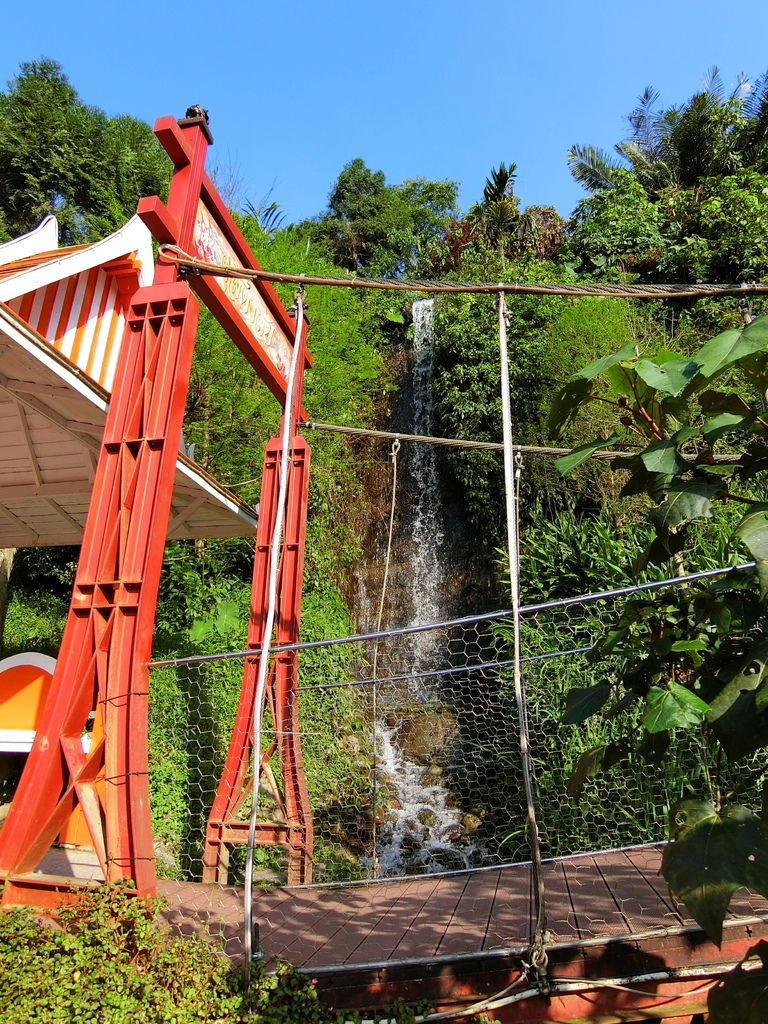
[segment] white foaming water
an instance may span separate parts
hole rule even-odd
[[[396,715],[389,715],[374,726],[378,784],[384,815],[376,840],[379,877],[462,869],[482,862],[482,849],[467,838],[462,810],[455,805],[441,778],[439,764],[423,765],[409,758],[397,739],[401,733]],[[425,625],[446,618],[441,596],[445,592],[446,564],[444,545],[446,531],[436,452],[433,445],[417,443],[409,446],[411,484],[411,558],[408,585],[411,610],[410,621],[402,625]],[[413,337],[412,415],[410,432],[428,436],[434,434],[434,405],[430,386],[434,367],[434,299],[425,299],[413,303]],[[440,668],[432,630],[409,636],[408,671],[414,675]],[[438,698],[438,679],[412,679],[408,683],[409,701],[428,706]]]
[[[445,536],[436,451],[434,445],[417,443],[413,445],[410,465],[414,489],[412,522],[413,558],[411,570],[411,596],[413,611],[412,626],[439,621],[443,610],[439,598],[445,579],[445,563],[442,556]],[[434,434],[434,405],[430,386],[434,367],[434,299],[426,299],[413,302],[414,350],[413,383],[413,433],[428,436]],[[428,634],[415,634],[413,638],[415,656],[421,670],[428,669],[430,638]]]
[[[394,738],[395,730],[380,721],[376,731],[377,770],[380,782],[395,797],[386,813],[377,838],[378,877],[394,877],[406,874],[424,874],[466,869],[482,862],[483,850],[474,843],[463,840],[462,810],[450,805],[450,795],[430,767],[419,765],[406,757]],[[372,867],[370,859],[365,859],[366,866]]]

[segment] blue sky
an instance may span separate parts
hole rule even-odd
[[[0,58],[0,81],[13,77],[21,61],[46,56],[58,59],[82,98],[112,114],[128,113],[152,123],[163,114],[182,116],[191,102],[210,109],[215,161],[243,196],[257,202],[270,190],[291,221],[314,215],[325,207],[328,191],[344,164],[358,155],[393,183],[411,177],[459,180],[463,209],[478,199],[491,168],[512,160],[518,167],[517,190],[524,204],[553,204],[566,216],[584,193],[570,178],[565,157],[570,144],[589,143],[609,149],[625,132],[625,117],[646,85],[659,89],[665,106],[682,101],[697,89],[709,68],[717,64],[727,87],[734,85],[740,71],[754,79],[768,68],[768,2],[744,0],[729,13],[721,0],[645,0],[644,4],[550,2],[427,0],[376,2],[361,0],[298,0],[284,5],[232,0],[226,3],[191,0],[179,5],[135,0],[128,4],[27,0],[4,11]]]

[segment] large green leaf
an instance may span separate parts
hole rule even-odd
[[[768,641],[759,638],[746,654],[738,658],[730,668],[723,666],[718,670],[718,678],[726,681],[720,691],[711,701],[706,717],[728,757],[734,760],[753,752],[768,743],[768,716],[763,709],[766,703],[761,695],[760,708],[757,703],[757,692],[764,682],[768,657]]]
[[[677,397],[698,370],[698,363],[684,359],[671,360],[660,365],[647,359],[641,359],[634,365],[638,376],[649,386],[656,390]]]
[[[586,751],[579,756],[566,783],[566,791],[572,799],[578,800],[581,794],[587,778],[594,777],[601,769],[606,751],[606,745],[600,745]]]
[[[202,643],[210,636],[213,630],[213,622],[209,619],[195,619],[189,629],[188,634],[191,641],[196,644]]]
[[[724,434],[736,430],[740,431],[747,430],[754,423],[755,415],[751,410],[745,414],[741,414],[729,412],[721,412],[705,422],[701,431],[705,439],[710,446]]]
[[[689,463],[677,450],[678,446],[690,437],[694,432],[692,428],[686,427],[679,430],[669,438],[652,443],[641,453],[640,457],[645,467],[649,472],[673,475],[685,472],[689,467]]]
[[[669,682],[666,688],[651,686],[648,691],[643,719],[643,725],[649,733],[661,732],[674,727],[690,728],[699,724],[703,719],[708,709],[708,705],[690,690],[674,682]]]
[[[662,763],[671,744],[671,733],[668,731],[652,734],[645,731],[641,741],[637,747],[637,754],[647,762],[657,766]]]
[[[758,392],[765,392],[768,387],[768,345],[760,350],[739,360],[738,365],[739,369],[747,378],[751,386]]]
[[[637,376],[634,369],[634,363],[622,362],[624,363],[618,363],[606,370],[602,375],[602,379],[608,383],[609,387],[610,393],[616,396],[623,396],[627,398],[637,384]]]
[[[737,694],[744,694],[757,690],[768,672],[768,641],[759,639],[743,657],[739,659],[733,668],[726,684],[718,697],[712,702],[708,718],[714,722],[719,714],[725,711]],[[720,679],[724,677],[724,670],[720,669]]]
[[[596,713],[602,708],[610,696],[611,688],[606,682],[585,688],[577,687],[570,689],[566,695],[566,708],[561,721],[566,724],[574,724],[582,722]]]
[[[743,330],[729,329],[707,342],[694,357],[700,368],[700,374],[706,378],[711,378],[739,360],[768,347],[768,317],[763,316],[757,318]]]
[[[712,482],[699,477],[693,479],[676,481],[668,486],[667,499],[651,512],[651,517],[658,528],[670,529],[697,517],[712,518],[712,498],[724,486],[718,481]]]
[[[640,456],[633,456],[627,459],[614,458],[611,462],[611,468],[615,470],[626,470],[632,474],[620,491],[620,496],[629,496],[642,493],[650,496],[653,501],[657,502],[661,501],[673,479],[673,475],[657,473],[652,473],[647,470]]]
[[[684,531],[678,531],[674,532],[664,531],[662,535],[655,538],[632,563],[632,571],[634,576],[645,570],[649,564],[658,565],[663,565],[671,559],[673,555],[683,550],[686,542],[686,535]]]
[[[548,428],[553,437],[557,438],[564,428],[575,420],[582,405],[590,400],[591,380],[581,379],[572,381],[563,386],[555,396],[553,400],[548,419]]]
[[[736,472],[741,480],[749,479],[760,474],[768,471],[768,446],[757,444],[744,454],[736,467]]]
[[[573,449],[567,456],[563,456],[555,460],[554,464],[560,472],[564,475],[571,470],[590,458],[594,452],[611,445],[617,441],[620,437],[619,433],[615,432],[609,437],[605,438],[599,436],[593,441]]]
[[[239,627],[240,622],[239,609],[237,603],[229,601],[219,601],[217,604],[217,610],[218,614],[215,623],[215,627],[218,633],[223,636]]]
[[[670,888],[682,901],[693,918],[716,945],[721,945],[723,920],[733,894],[743,885],[768,898],[768,837],[758,817],[749,809],[740,805],[724,806],[719,813],[709,801],[683,800],[670,810],[670,842],[664,850],[661,871]]]
[[[667,433],[673,432],[686,425],[690,420],[692,409],[690,401],[686,398],[668,396],[660,402],[663,416],[663,424],[664,428]]]
[[[615,366],[624,360],[630,360],[636,358],[636,346],[634,342],[629,342],[620,348],[616,353],[605,356],[589,364],[577,373],[575,377],[591,380]]]
[[[729,412],[741,416],[751,411],[748,403],[739,395],[733,392],[722,392],[715,390],[708,390],[701,393],[698,397],[698,402],[702,412],[711,415],[723,412]]]
[[[760,588],[760,597],[764,597],[768,592],[768,503],[755,503],[745,514],[734,531],[733,537],[739,537],[746,546],[755,561]]]

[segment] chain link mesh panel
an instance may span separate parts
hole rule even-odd
[[[507,612],[489,616],[359,638],[299,645],[300,741],[314,828],[313,882],[350,886],[345,897],[335,888],[336,911],[353,922],[355,903],[371,884],[436,875],[465,879],[468,868],[492,871],[497,912],[515,913],[503,943],[527,941],[528,868],[506,868],[504,894],[494,868],[529,861],[513,677],[512,622]],[[643,930],[683,920],[660,879],[648,880],[634,861],[653,860],[658,872],[658,851],[609,852],[663,841],[670,805],[685,795],[709,796],[715,767],[701,734],[677,731],[663,761],[650,749],[642,756],[625,749],[627,732],[638,719],[598,715],[576,726],[561,724],[567,691],[611,679],[619,665],[608,660],[593,665],[584,655],[617,617],[622,597],[544,605],[522,617],[521,645],[542,855],[547,858],[546,885],[552,935],[575,936]],[[152,669],[151,774],[154,824],[162,873],[178,880],[200,880],[206,821],[227,751],[243,670],[243,655],[162,663]],[[757,804],[764,770],[760,757],[720,769],[720,785],[739,790],[742,801]],[[259,820],[264,826],[285,824],[279,796],[283,783],[276,754],[260,781]],[[286,853],[280,845],[257,846],[255,879],[265,892],[286,882]],[[293,912],[270,904],[260,920],[278,936]],[[231,845],[228,883],[236,885],[242,880],[244,845]],[[588,752],[616,748],[615,764],[596,772]],[[460,946],[468,953],[491,941],[492,928],[481,941],[470,929]],[[271,715],[266,714],[263,749],[275,739]],[[239,813],[246,821],[251,800],[248,795]],[[327,943],[316,938],[315,954]]]
[[[527,860],[516,709],[512,684],[511,621],[504,616],[313,647],[301,651],[300,705],[303,758],[315,826],[315,881],[339,881],[435,872]],[[626,752],[617,766],[596,773],[580,755],[613,745],[617,758],[628,731],[626,718],[597,716],[575,727],[561,724],[566,692],[572,687],[593,685],[611,677],[619,663],[590,664],[583,654],[617,615],[615,598],[598,602],[546,608],[522,620],[524,674],[543,856],[555,857],[664,840],[669,806],[692,789],[709,796],[713,768],[702,736],[679,731],[662,761],[652,749],[644,757]],[[191,879],[200,875],[202,837],[229,740],[242,672],[241,656],[162,665],[153,670],[152,778],[154,823],[171,871]],[[760,758],[727,767],[723,784],[758,802],[762,770]],[[282,821],[272,788],[262,780],[260,806],[263,820]],[[267,877],[280,878],[280,853],[263,849],[257,855]],[[264,746],[275,736],[267,713]],[[280,768],[275,755],[270,768],[280,786]],[[564,648],[550,651],[554,639]]]

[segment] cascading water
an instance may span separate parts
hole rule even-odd
[[[376,839],[376,867],[380,877],[461,869],[483,861],[483,850],[471,840],[467,825],[471,815],[464,814],[443,782],[443,767],[437,762],[449,750],[456,727],[452,712],[439,704],[440,677],[411,678],[398,694],[390,691],[375,725],[375,740],[379,827]],[[449,605],[447,578],[451,569],[446,544],[447,524],[436,447],[422,443],[412,443],[405,469],[409,478],[398,543],[408,555],[399,562],[398,607],[391,609],[391,626],[423,625],[443,621],[457,611]],[[405,432],[424,435],[434,434],[434,407],[430,385],[434,368],[433,299],[413,303],[413,363]],[[407,655],[398,670],[413,677],[439,669],[433,632],[410,634]],[[414,731],[422,738],[414,743]]]
[[[444,559],[445,526],[442,515],[441,492],[435,447],[428,444],[418,443],[414,445],[409,466],[413,480],[412,523],[413,554],[411,564],[410,593],[413,610],[413,625],[439,621],[444,608],[439,599],[446,573]],[[413,302],[413,340],[414,364],[412,373],[413,401],[413,433],[429,436],[434,432],[434,405],[431,388],[434,365],[434,299],[426,299]],[[432,667],[423,663],[429,660],[428,635],[414,634],[414,653],[422,670]]]

